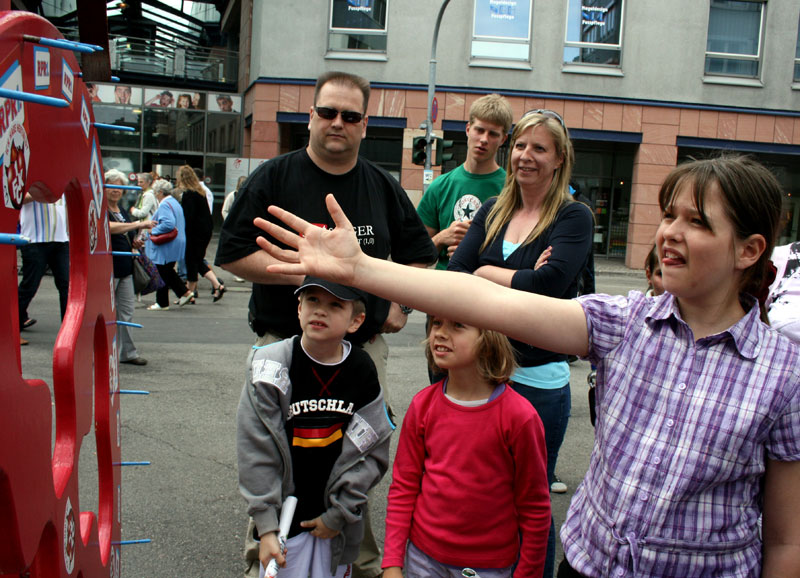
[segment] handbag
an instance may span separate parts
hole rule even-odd
[[[156,245],[161,245],[166,243],[175,239],[178,233],[177,227],[167,232],[155,235],[150,234],[149,238],[152,243]]]
[[[134,289],[135,293],[145,295],[164,287],[165,283],[159,274],[155,264],[145,255],[140,253],[133,258],[133,275]]]
[[[161,245],[171,241],[177,236],[178,232],[177,227],[167,232],[155,235],[151,233],[149,238],[152,243],[156,245]],[[167,203],[167,207],[172,211],[174,217],[174,211],[171,206]]]

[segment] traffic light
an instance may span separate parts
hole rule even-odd
[[[421,136],[419,137],[414,137],[412,147],[412,160],[413,164],[425,166],[427,154],[427,144],[426,137]]]
[[[445,162],[453,159],[453,152],[445,152],[445,149],[451,149],[454,145],[454,140],[447,140],[440,138],[436,138],[436,148],[435,165],[437,166],[441,165]]]

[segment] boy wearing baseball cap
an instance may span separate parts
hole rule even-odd
[[[374,364],[362,349],[344,340],[345,335],[355,332],[365,319],[365,296],[360,290],[308,276],[296,291],[299,298],[298,313],[302,334],[252,350],[248,365],[248,378],[239,401],[237,439],[240,491],[248,502],[248,512],[255,521],[254,538],[260,541],[259,560],[265,568],[273,557],[282,567],[280,577],[344,577],[358,554],[366,511],[367,491],[378,483],[388,468],[390,436],[394,428],[386,414],[382,392]],[[291,494],[299,500],[283,556],[277,538],[281,503]]]

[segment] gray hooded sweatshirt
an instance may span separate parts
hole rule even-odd
[[[280,509],[285,498],[293,493],[293,477],[289,443],[285,430],[292,393],[292,386],[289,376],[294,337],[259,348],[254,348],[248,359],[248,377],[240,398],[237,420],[237,445],[240,491],[248,503],[248,513],[254,518],[259,535],[278,530]],[[363,534],[368,490],[377,484],[388,469],[390,437],[394,428],[387,414],[382,393],[354,414],[345,433],[341,454],[336,461],[327,482],[325,496],[326,510],[321,517],[327,527],[341,532],[331,540],[331,573],[338,565],[352,563],[357,557]]]

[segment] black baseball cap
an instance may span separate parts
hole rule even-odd
[[[301,285],[295,292],[296,295],[300,293],[307,288],[316,286],[324,289],[339,299],[346,301],[351,301],[360,300],[366,303],[366,294],[358,289],[349,286],[345,286],[337,283],[320,278],[311,276],[306,276]]]

